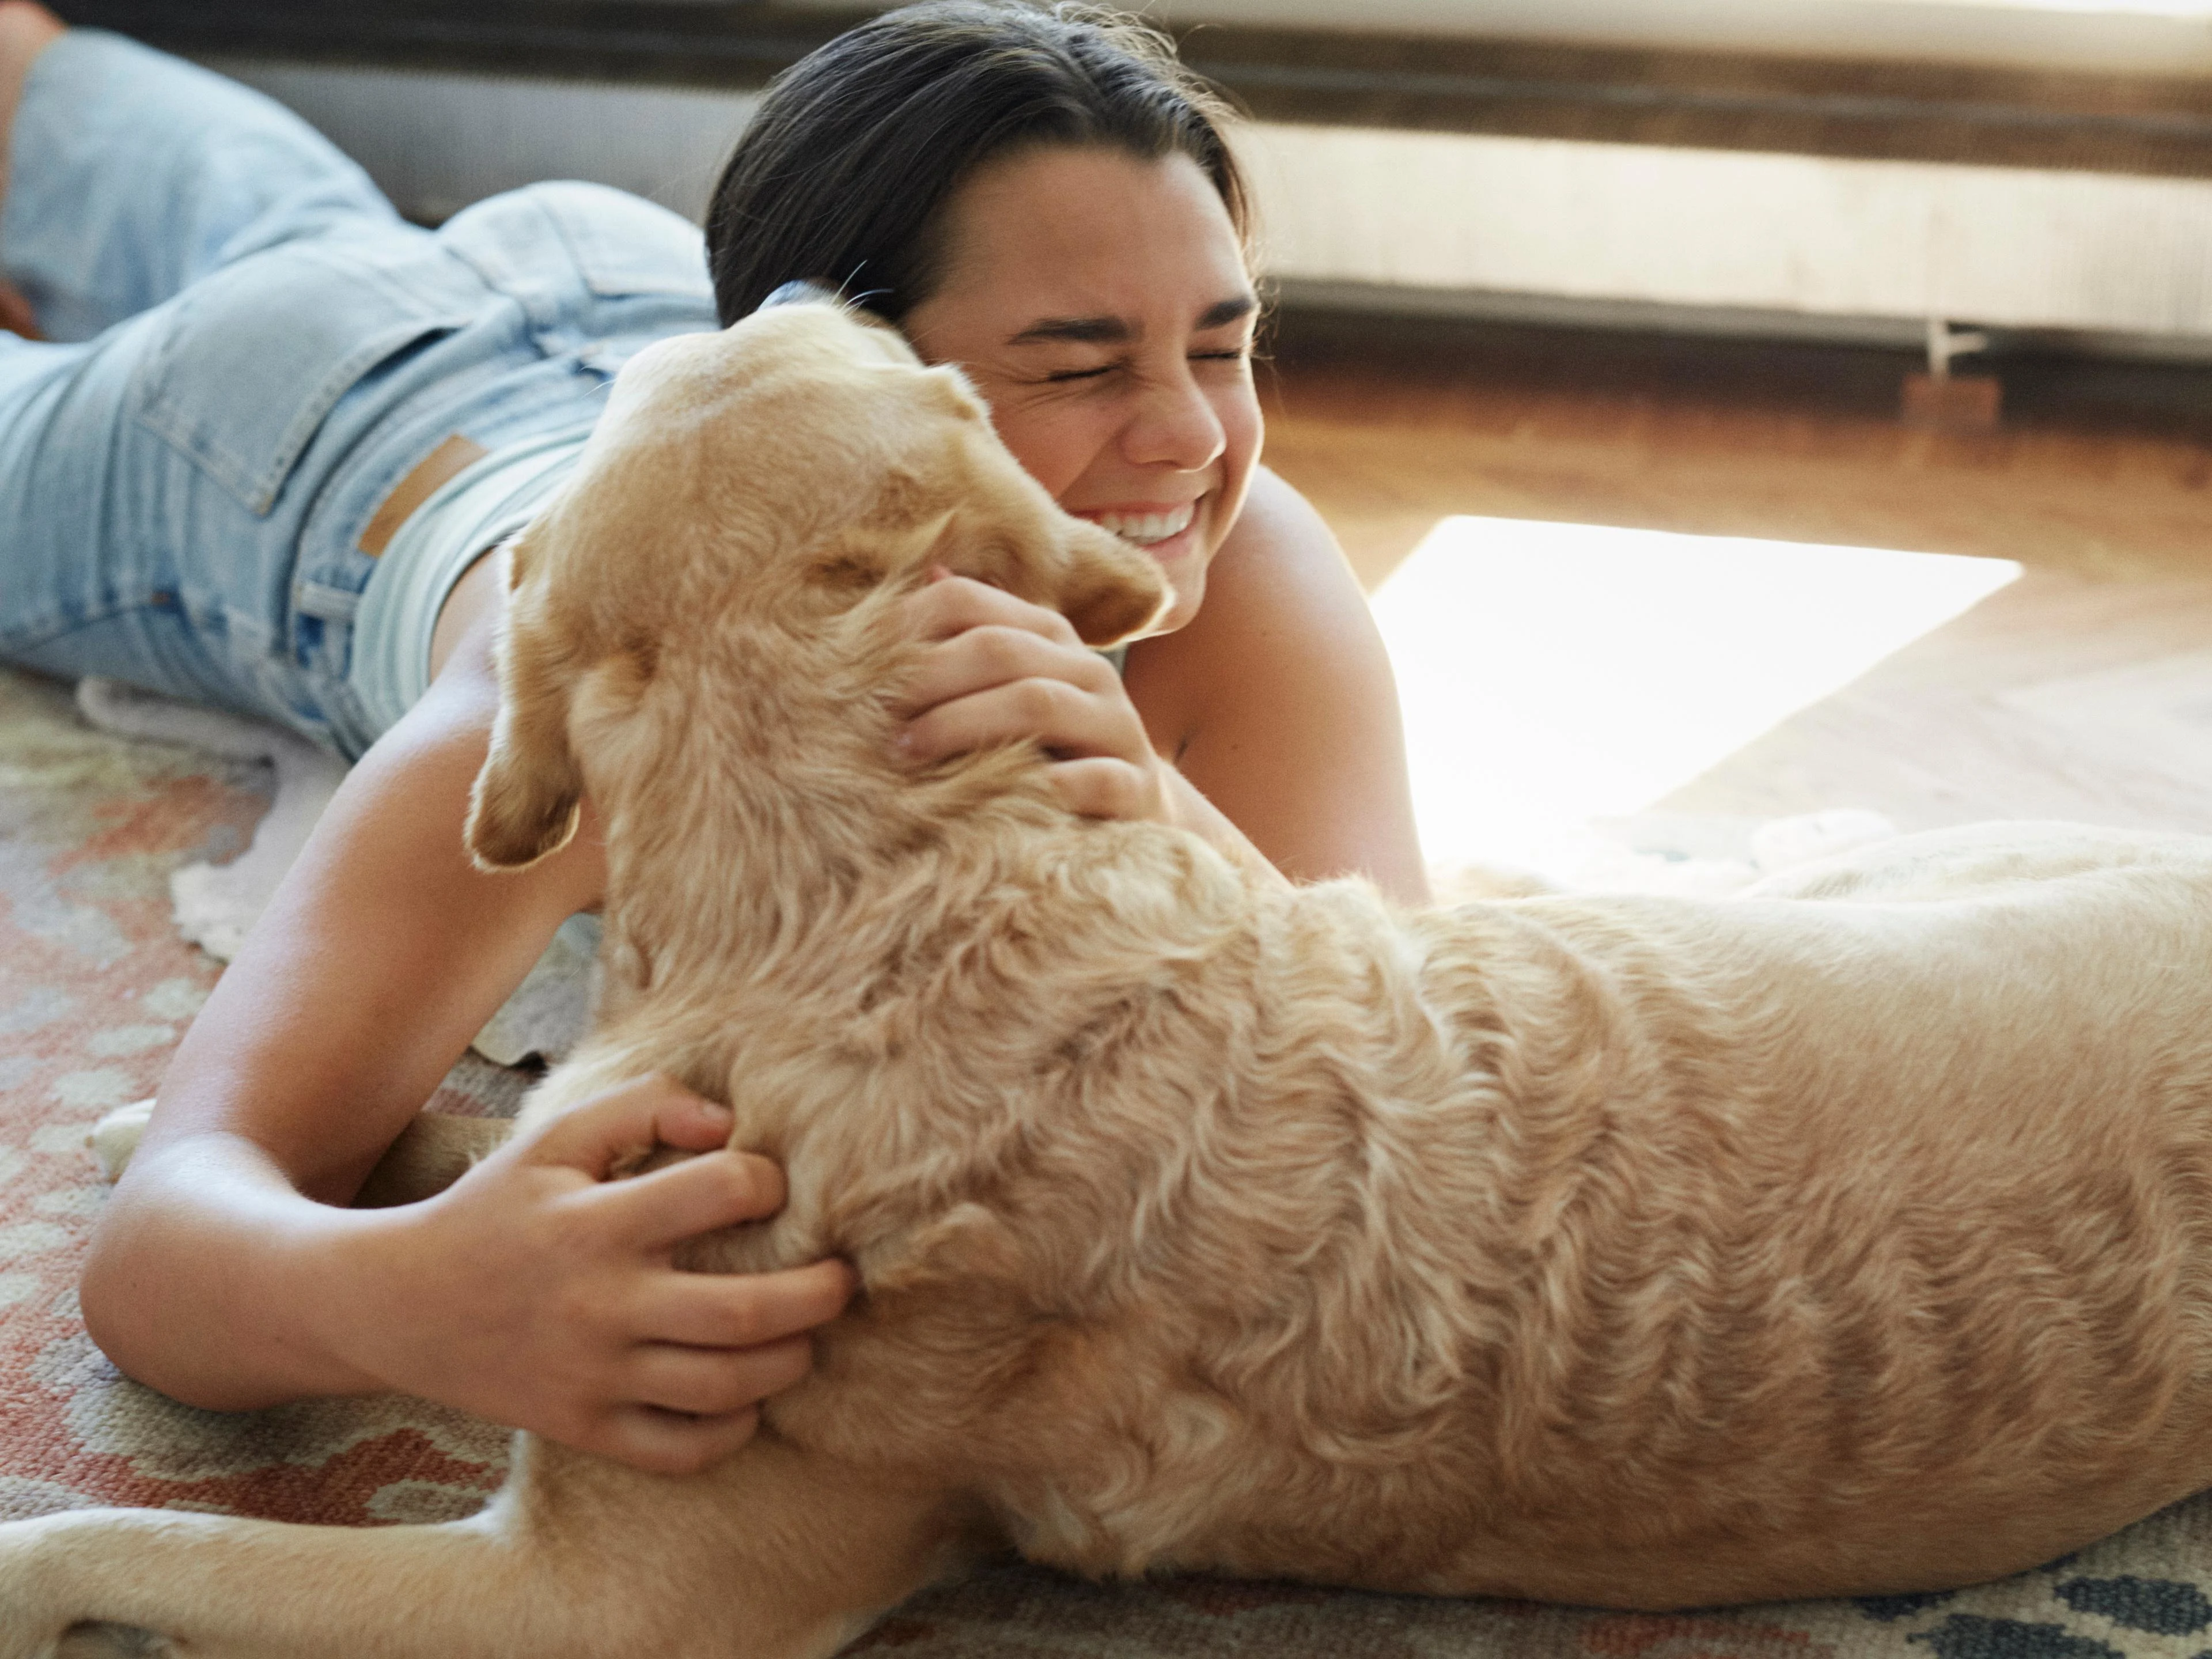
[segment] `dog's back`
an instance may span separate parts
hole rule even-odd
[[[1040,856],[1038,890],[1001,908],[945,939],[959,984],[910,975],[901,1001],[752,1010],[790,1066],[810,1048],[834,1081],[779,1103],[757,1037],[732,1079],[759,1135],[792,1163],[792,1219],[746,1249],[748,1264],[845,1249],[868,1270],[868,1305],[826,1339],[818,1379],[773,1407],[779,1431],[844,1461],[957,1471],[1029,1554],[1097,1573],[1176,1565],[1407,1589],[1657,1605],[1959,1583],[2042,1560],[2203,1485],[2212,1340],[2212,1034],[2203,941],[2212,939],[2212,842],[2050,829],[1901,844],[1881,869],[1826,872],[1834,901],[1537,898],[1402,919],[1355,883],[1270,896],[1174,836],[1040,830],[1089,852],[1128,909],[1089,903],[1066,845]],[[898,1031],[904,1046],[833,1060],[866,1030]]]

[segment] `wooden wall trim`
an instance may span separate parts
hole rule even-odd
[[[2212,177],[2212,82],[2196,79],[1286,30],[1200,26],[1182,32],[1184,56],[1261,119],[1299,123],[2162,176]],[[866,12],[830,13],[751,0],[62,0],[69,21],[112,27],[174,50],[396,67],[725,88],[754,88]]]

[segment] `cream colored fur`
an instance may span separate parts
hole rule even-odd
[[[608,824],[608,988],[599,1031],[527,1103],[533,1120],[651,1068],[735,1106],[738,1141],[785,1162],[792,1199],[781,1218],[703,1245],[696,1266],[750,1269],[844,1254],[867,1287],[750,1449],[697,1478],[656,1479],[524,1437],[512,1482],[484,1516],[452,1526],[350,1532],[107,1510],[0,1527],[0,1656],[39,1656],[76,1619],[152,1626],[220,1658],[824,1655],[914,1589],[999,1543],[1088,1574],[1195,1568],[1403,1589],[1648,1607],[1957,1585],[2046,1560],[2212,1481],[2212,841],[2051,826],[2001,826],[1893,842],[1726,901],[1540,896],[1407,915],[1355,881],[1275,891],[1179,832],[1066,816],[1032,751],[992,751],[909,777],[889,760],[898,599],[941,562],[1066,609],[1095,641],[1143,627],[1160,594],[1142,558],[1057,510],[1000,449],[963,383],[830,307],[800,305],[651,350],[627,369],[574,483],[524,539],[501,656],[506,698],[469,834],[481,860],[514,866],[558,846],[587,789]]]

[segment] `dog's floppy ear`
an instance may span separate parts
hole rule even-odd
[[[511,590],[497,647],[501,697],[488,756],[472,786],[465,841],[477,867],[489,872],[522,869],[564,848],[575,832],[584,784],[568,741],[567,721],[573,665],[544,623],[542,590],[524,588],[532,555],[530,531],[509,545]]]
[[[1145,630],[1170,601],[1172,591],[1157,565],[1111,534],[1085,523],[1073,526],[1058,594],[1049,602],[1066,617],[1085,644],[1096,647],[1110,647]]]
[[[1066,616],[1083,642],[1094,647],[1109,647],[1140,632],[1156,617],[1172,595],[1164,577],[1151,559],[1109,533],[1085,521],[1068,519],[1055,526],[1039,525],[1027,533],[999,530],[979,533],[957,513],[949,519],[932,552],[952,573],[987,582]]]

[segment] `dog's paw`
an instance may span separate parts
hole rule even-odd
[[[0,1524],[0,1659],[182,1659],[179,1645],[155,1632],[88,1616],[105,1592],[83,1588],[125,1571],[129,1556],[117,1552],[131,1537],[144,1534],[146,1513],[93,1508],[68,1510]],[[121,1528],[121,1536],[102,1537]]]
[[[86,1143],[99,1163],[103,1177],[111,1183],[118,1180],[135,1152],[156,1103],[151,1097],[112,1110],[95,1123],[86,1137]]]

